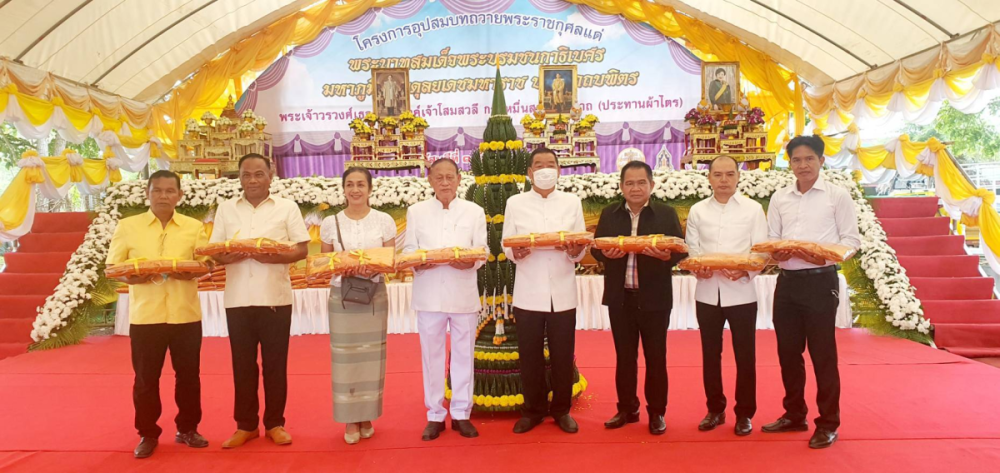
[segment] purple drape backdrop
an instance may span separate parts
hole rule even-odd
[[[647,132],[640,132],[627,122],[618,124],[601,124],[597,130],[598,152],[603,172],[617,172],[617,156],[625,149],[636,148],[644,154],[648,164],[655,168],[658,163],[657,158],[664,149],[669,153],[671,167],[679,168],[680,159],[684,152],[682,123],[669,123]],[[298,135],[285,144],[275,147],[274,154],[278,162],[279,173],[282,177],[337,176],[343,172],[345,163],[350,157],[350,135],[337,132],[332,140],[321,143],[309,143]],[[469,170],[468,158],[483,140],[461,128],[456,128],[449,137],[441,138],[427,137],[429,159],[433,160],[442,157],[447,157],[459,163],[464,170]],[[415,175],[420,171],[415,170],[377,171],[378,176]],[[589,167],[564,168],[563,174],[579,174],[594,171]],[[447,131],[437,129],[435,134],[443,134],[447,135]],[[479,135],[482,129],[468,130]],[[649,130],[649,125],[640,127]]]

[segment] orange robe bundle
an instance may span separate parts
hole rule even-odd
[[[779,251],[784,251],[799,250],[816,257],[822,258],[828,261],[840,263],[850,258],[856,251],[855,249],[845,246],[837,244],[812,242],[796,240],[773,240],[754,244],[751,251],[756,252],[772,254]]]
[[[124,277],[161,274],[188,274],[201,275],[208,274],[211,269],[206,263],[199,261],[171,259],[152,259],[138,258],[118,264],[113,264],[106,267],[105,271],[106,277],[114,279]]]
[[[549,233],[542,233],[523,235],[516,235],[505,238],[502,243],[504,247],[513,248],[530,248],[555,247],[562,246],[566,244],[587,245],[593,242],[593,233],[587,232],[553,232]]]
[[[412,268],[424,264],[449,264],[454,262],[461,263],[471,263],[487,260],[487,254],[485,248],[465,248],[455,247],[453,248],[448,248],[429,250],[417,250],[416,252],[400,256],[396,261],[396,270]]]
[[[742,254],[711,253],[693,257],[689,257],[681,261],[678,265],[679,269],[690,271],[697,271],[702,269],[717,270],[758,271],[762,271],[770,261],[769,255],[756,253]]]
[[[291,242],[279,241],[266,238],[258,238],[254,239],[235,239],[217,243],[212,243],[196,249],[195,253],[200,256],[207,256],[220,254],[237,253],[262,254],[284,254],[294,252],[296,248],[297,244]]]
[[[687,253],[689,249],[684,240],[673,236],[657,235],[645,235],[641,236],[629,236],[607,237],[596,238],[594,241],[594,247],[600,250],[618,249],[627,253],[640,253],[647,248],[655,248],[661,250],[668,250],[673,253]]]
[[[308,257],[307,262],[307,278],[312,279],[328,278],[348,271],[363,268],[373,272],[384,273],[391,273],[395,271],[395,248],[389,247],[315,254]]]

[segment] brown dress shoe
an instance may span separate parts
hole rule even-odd
[[[222,448],[227,449],[235,448],[243,445],[248,441],[258,438],[260,435],[259,429],[255,429],[251,431],[237,430],[231,437],[222,444]]]
[[[266,432],[265,436],[273,441],[277,445],[281,446],[288,445],[292,443],[292,438],[290,434],[285,430],[283,426],[279,426],[274,428],[267,431]]]

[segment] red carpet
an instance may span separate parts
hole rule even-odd
[[[937,216],[937,197],[907,197],[874,199],[873,206],[889,237],[888,243],[896,250],[901,265],[906,269],[927,316],[935,326],[935,343],[950,352],[969,357],[1000,357],[1000,301],[993,299],[994,279],[981,276],[979,269],[979,257],[966,254],[962,235],[949,235],[948,218]]]
[[[851,471],[992,471],[1000,459],[1000,370],[903,340],[870,336],[858,330],[838,331],[843,384],[841,441],[827,451],[808,450],[809,433],[767,435],[757,431],[743,439],[732,435],[733,418],[715,432],[701,433],[695,427],[705,412],[697,331],[671,331],[668,343],[670,390],[666,435],[652,438],[646,430],[646,419],[617,431],[606,431],[601,424],[614,412],[614,351],[610,332],[577,332],[577,361],[590,386],[572,411],[582,428],[578,435],[563,434],[549,421],[524,436],[512,434],[513,416],[476,415],[473,420],[482,434],[476,439],[465,439],[448,430],[435,442],[420,442],[419,435],[425,423],[417,335],[390,335],[384,414],[375,424],[376,436],[353,447],[342,442],[342,427],[332,421],[328,338],[320,335],[292,338],[287,426],[295,441],[290,447],[277,447],[262,438],[234,451],[222,451],[219,445],[233,430],[231,361],[226,338],[205,339],[202,370],[204,418],[200,430],[211,442],[209,449],[195,450],[172,443],[173,396],[170,369],[166,368],[162,385],[164,436],[154,457],[140,462],[130,456],[137,440],[132,426],[131,385],[128,338],[94,337],[83,345],[23,355],[0,362],[0,415],[6,427],[0,430],[0,471],[401,471],[632,471],[659,466],[674,471],[777,471],[842,472]],[[782,391],[773,331],[758,331],[758,412],[754,420],[757,427],[780,416]],[[735,376],[727,335],[724,366],[726,392],[732,396]],[[807,390],[812,418],[815,414],[812,375]]]
[[[60,279],[72,254],[83,241],[91,218],[85,213],[37,213],[31,232],[19,239],[19,247],[16,253],[5,254],[6,267],[0,275],[0,359],[24,353],[30,342],[30,332],[36,316],[36,310],[53,291]]]

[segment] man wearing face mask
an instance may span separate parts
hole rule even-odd
[[[517,324],[520,366],[525,401],[521,418],[514,427],[514,433],[525,433],[541,423],[550,414],[564,432],[575,434],[579,426],[568,413],[571,409],[577,297],[575,266],[584,256],[585,246],[567,245],[561,248],[549,249],[505,248],[505,255],[517,265],[513,299],[514,312]],[[504,220],[503,237],[526,234],[564,231],[573,232],[585,231],[581,201],[578,197],[555,189],[559,174],[559,165],[555,154],[547,148],[539,148],[532,152],[527,174],[532,184],[531,190],[511,197],[507,202]],[[548,402],[544,348],[546,335],[550,354],[552,401]]]
[[[446,344],[449,327],[451,334],[450,376],[453,394],[450,404],[452,421],[451,428],[467,438],[478,437],[478,432],[469,419],[474,405],[473,397],[474,351],[479,312],[481,308],[476,272],[484,263],[455,263],[447,265],[425,265],[416,267],[414,273],[412,307],[417,313],[422,360],[425,406],[428,410],[428,423],[422,435],[422,441],[435,440],[445,429],[445,417],[448,412],[444,407],[447,351]],[[428,178],[436,197],[413,205],[407,211],[404,253],[443,248],[487,248],[486,216],[483,208],[472,202],[456,198],[460,177],[458,165],[450,159],[443,158],[435,161],[428,170]]]
[[[640,253],[626,253],[618,249],[594,250],[591,254],[605,265],[605,288],[602,303],[608,307],[616,354],[617,414],[604,424],[607,429],[617,429],[639,421],[639,400],[636,394],[638,369],[637,364],[638,349],[641,340],[646,365],[645,390],[650,434],[662,435],[666,428],[664,417],[667,405],[668,383],[666,364],[667,329],[672,308],[672,269],[683,255],[673,254],[669,251],[648,248]],[[632,161],[622,167],[620,185],[625,202],[608,205],[602,212],[595,237],[635,236],[660,234],[682,238],[683,234],[677,214],[671,206],[650,202],[653,181],[651,168],[644,162]]]

